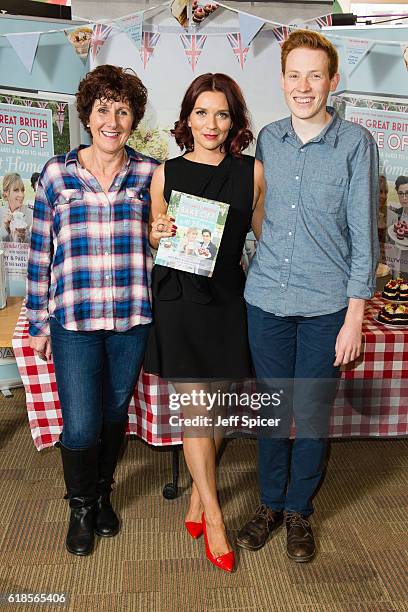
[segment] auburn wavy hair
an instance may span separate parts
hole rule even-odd
[[[328,67],[329,77],[331,80],[338,71],[338,54],[334,45],[326,38],[316,31],[300,29],[291,33],[282,45],[281,52],[281,68],[282,74],[285,74],[286,64],[287,57],[292,50],[299,48],[306,48],[316,50],[321,50],[326,53],[328,60]]]
[[[135,129],[144,115],[147,99],[147,90],[140,79],[133,73],[116,66],[106,64],[97,67],[88,73],[80,82],[76,98],[76,104],[79,117],[86,131],[90,133],[89,127],[87,126],[92,109],[96,100],[109,100],[126,102],[132,110],[132,130]]]
[[[191,130],[188,126],[189,117],[193,110],[198,96],[205,92],[222,92],[226,97],[232,123],[227,139],[223,144],[224,151],[236,157],[240,157],[243,150],[247,148],[254,140],[251,128],[249,114],[242,91],[236,82],[227,75],[220,73],[206,73],[196,78],[187,89],[182,102],[179,118],[171,132],[181,150],[194,151],[194,141]]]

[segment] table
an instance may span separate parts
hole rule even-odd
[[[12,297],[7,297],[7,303],[6,307],[0,310],[0,347],[12,347],[12,342],[13,334],[19,314],[21,310],[23,299],[22,297]]]
[[[377,294],[367,305],[363,330],[365,338],[364,354],[354,363],[344,368],[332,412],[329,435],[333,437],[388,437],[408,435],[408,383],[407,379],[408,363],[408,330],[388,328],[375,321],[373,317],[383,303]],[[26,392],[28,417],[34,443],[38,450],[51,446],[57,441],[62,427],[62,421],[52,361],[47,363],[35,357],[28,345],[28,325],[23,306],[13,337],[13,347],[18,367]],[[137,435],[150,444],[163,446],[181,443],[181,430],[169,426],[169,394],[172,390],[168,383],[142,371],[129,407],[129,433]]]

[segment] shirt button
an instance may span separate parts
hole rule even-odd
[[[290,259],[286,258],[284,260],[286,263],[290,261],[288,260]]]
[[[295,179],[298,180],[299,180],[300,177],[299,176],[295,176]]]
[[[105,253],[104,253],[106,256],[110,254],[109,251],[105,251]]]
[[[296,205],[292,204],[291,208],[294,209],[296,208]]]
[[[108,280],[110,279],[110,275],[105,275],[105,279]]]
[[[305,149],[303,148],[300,149],[301,152],[305,152]]]
[[[284,288],[285,286],[284,282],[283,284],[282,282],[281,287]]]
[[[292,232],[288,232],[288,235],[291,236],[292,234]]]

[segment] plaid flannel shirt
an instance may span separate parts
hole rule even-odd
[[[138,324],[146,324],[151,321],[150,276],[152,261],[148,239],[148,223],[150,203],[149,188],[152,174],[158,162],[127,147],[127,163],[116,176],[107,194],[103,192],[97,180],[79,164],[78,153],[80,148],[71,151],[66,155],[56,156],[47,162],[40,177],[35,201],[27,281],[27,315],[30,323],[29,332],[32,336],[49,334],[49,317],[53,316],[64,328],[75,331],[108,330],[124,331]]]

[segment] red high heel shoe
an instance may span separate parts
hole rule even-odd
[[[185,526],[188,532],[193,539],[198,539],[203,533],[203,525],[201,522],[197,522],[186,521]]]
[[[218,557],[215,557],[211,552],[209,547],[207,535],[205,518],[203,512],[202,517],[202,523],[204,536],[206,555],[207,559],[214,565],[219,568],[225,571],[230,573],[233,571],[235,562],[235,556],[233,550]]]

